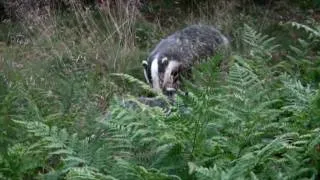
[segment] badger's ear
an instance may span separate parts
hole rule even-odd
[[[168,63],[168,59],[169,58],[165,57],[163,59],[162,57],[161,63],[167,65]]]
[[[146,69],[148,65],[147,61],[143,60],[145,61],[142,61],[142,66]]]

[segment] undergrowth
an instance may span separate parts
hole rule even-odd
[[[41,29],[42,37],[34,31],[29,30],[25,32],[33,34],[29,45],[10,45],[1,59],[0,85],[0,179],[154,179],[158,180],[177,179],[319,179],[320,132],[319,125],[320,120],[319,63],[319,25],[305,25],[295,22],[279,25],[293,31],[305,31],[305,36],[300,37],[292,46],[284,47],[277,37],[271,37],[246,24],[235,29],[232,55],[228,59],[227,69],[220,68],[225,60],[222,56],[217,56],[193,69],[193,76],[184,82],[188,95],[177,95],[175,104],[166,109],[148,106],[137,101],[135,97],[144,94],[154,94],[142,80],[140,62],[144,55],[135,43],[141,40],[144,31],[138,28],[134,31],[126,28],[145,27],[133,20],[128,22],[125,14],[115,19],[109,9],[109,19],[95,21],[88,11],[76,15],[67,22],[62,20],[51,29]],[[134,108],[126,106],[124,102],[128,97],[138,104]],[[140,48],[151,46],[146,41]],[[285,49],[286,55],[276,56]],[[116,37],[109,38],[113,31]],[[150,25],[150,33],[154,33]],[[113,18],[113,25],[109,20]]]

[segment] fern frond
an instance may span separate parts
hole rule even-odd
[[[142,89],[147,91],[149,92],[153,92],[154,94],[154,91],[149,85],[142,81],[130,75],[121,73],[113,73],[109,75],[114,76],[122,78],[126,80],[131,83],[138,85],[136,86],[142,88]]]
[[[297,22],[289,22],[284,25],[291,25],[293,27],[297,28],[298,30],[301,29],[305,30],[309,35],[310,40],[312,38],[320,38],[320,31],[317,29],[315,29],[307,25],[302,24]]]
[[[68,180],[116,180],[118,179],[111,176],[102,174],[97,172],[98,170],[94,168],[90,167],[81,167],[77,168],[71,168],[67,174],[65,178]]]
[[[250,49],[251,49],[249,54],[254,57],[258,58],[260,57],[262,58],[266,56],[266,57],[270,58],[272,57],[272,53],[280,46],[279,44],[275,44],[274,41],[277,40],[273,37],[269,37],[268,35],[262,35],[264,34],[258,32],[248,25],[246,24],[244,25],[243,34],[243,41],[248,44]]]
[[[312,103],[316,93],[316,91],[309,86],[303,86],[301,82],[300,81],[293,78],[287,74],[283,74],[281,77],[281,80],[284,85],[285,90],[289,92],[287,100],[289,101],[287,105],[283,107],[283,109],[294,112],[301,112],[305,110],[305,109],[309,109],[310,103]]]

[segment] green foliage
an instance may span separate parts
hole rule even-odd
[[[244,48],[246,49],[250,49],[249,54],[250,55],[257,58],[258,57],[264,58],[266,60],[270,60],[272,56],[272,54],[279,46],[278,44],[274,44],[275,39],[274,37],[270,37],[267,35],[262,35],[264,34],[258,32],[251,27],[246,24],[245,23],[243,30],[243,37],[241,37],[241,40],[251,47],[249,48]]]
[[[317,0],[301,0],[297,1],[299,0],[294,0],[293,2],[300,6],[300,7],[305,9],[312,8],[319,8],[320,6],[320,2]]]
[[[130,21],[128,28],[121,18],[113,24],[98,13],[99,18],[86,14],[76,14],[72,19],[59,22],[49,38],[34,37],[33,46],[10,46],[3,56],[3,70],[0,74],[0,179],[134,179],[168,180],[193,179],[319,179],[320,158],[320,129],[320,95],[317,76],[319,53],[319,30],[317,25],[312,26],[295,23],[287,24],[288,28],[304,30],[306,34],[286,49],[278,39],[265,34],[248,25],[237,28],[235,43],[237,44],[231,57],[216,56],[194,68],[191,79],[185,79],[183,88],[188,94],[179,93],[174,104],[167,103],[167,108],[151,107],[138,101],[134,96],[143,94],[156,95],[163,99],[163,95],[154,93],[150,87],[139,79],[142,73],[140,63],[135,75],[134,64],[137,68],[142,56],[134,50],[135,38],[142,47],[150,47],[154,39],[158,39],[153,29]],[[289,53],[276,60],[275,54],[284,49]],[[29,53],[24,62],[18,60],[25,56],[24,51]],[[135,102],[135,106],[125,105],[128,100]],[[228,68],[219,68],[228,60]],[[108,65],[104,70],[100,64]],[[23,68],[16,67],[20,62]],[[123,22],[125,27],[118,28]],[[133,33],[134,26],[137,32]],[[114,38],[109,37],[116,34]]]
[[[303,81],[309,81],[315,80],[313,83],[317,85],[320,81],[318,80],[320,76],[319,62],[320,56],[319,46],[320,44],[320,33],[319,24],[312,25],[315,27],[294,22],[291,22],[284,25],[290,26],[305,33],[307,37],[306,39],[300,38],[297,41],[297,45],[289,45],[289,53],[287,57],[292,63],[292,70],[299,73],[300,77]]]

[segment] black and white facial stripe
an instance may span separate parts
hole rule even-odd
[[[149,58],[148,61],[143,61],[144,71],[145,78],[148,83],[152,85],[152,88],[159,92],[164,91],[175,91],[177,87],[174,87],[174,82],[175,84],[178,79],[180,66],[182,64],[178,62],[178,61],[170,59],[166,56],[159,53],[158,53]]]
[[[143,61],[142,64],[144,68],[144,76],[148,84],[151,84],[152,81],[151,76],[149,72],[150,72],[148,65],[148,62],[147,61]]]

